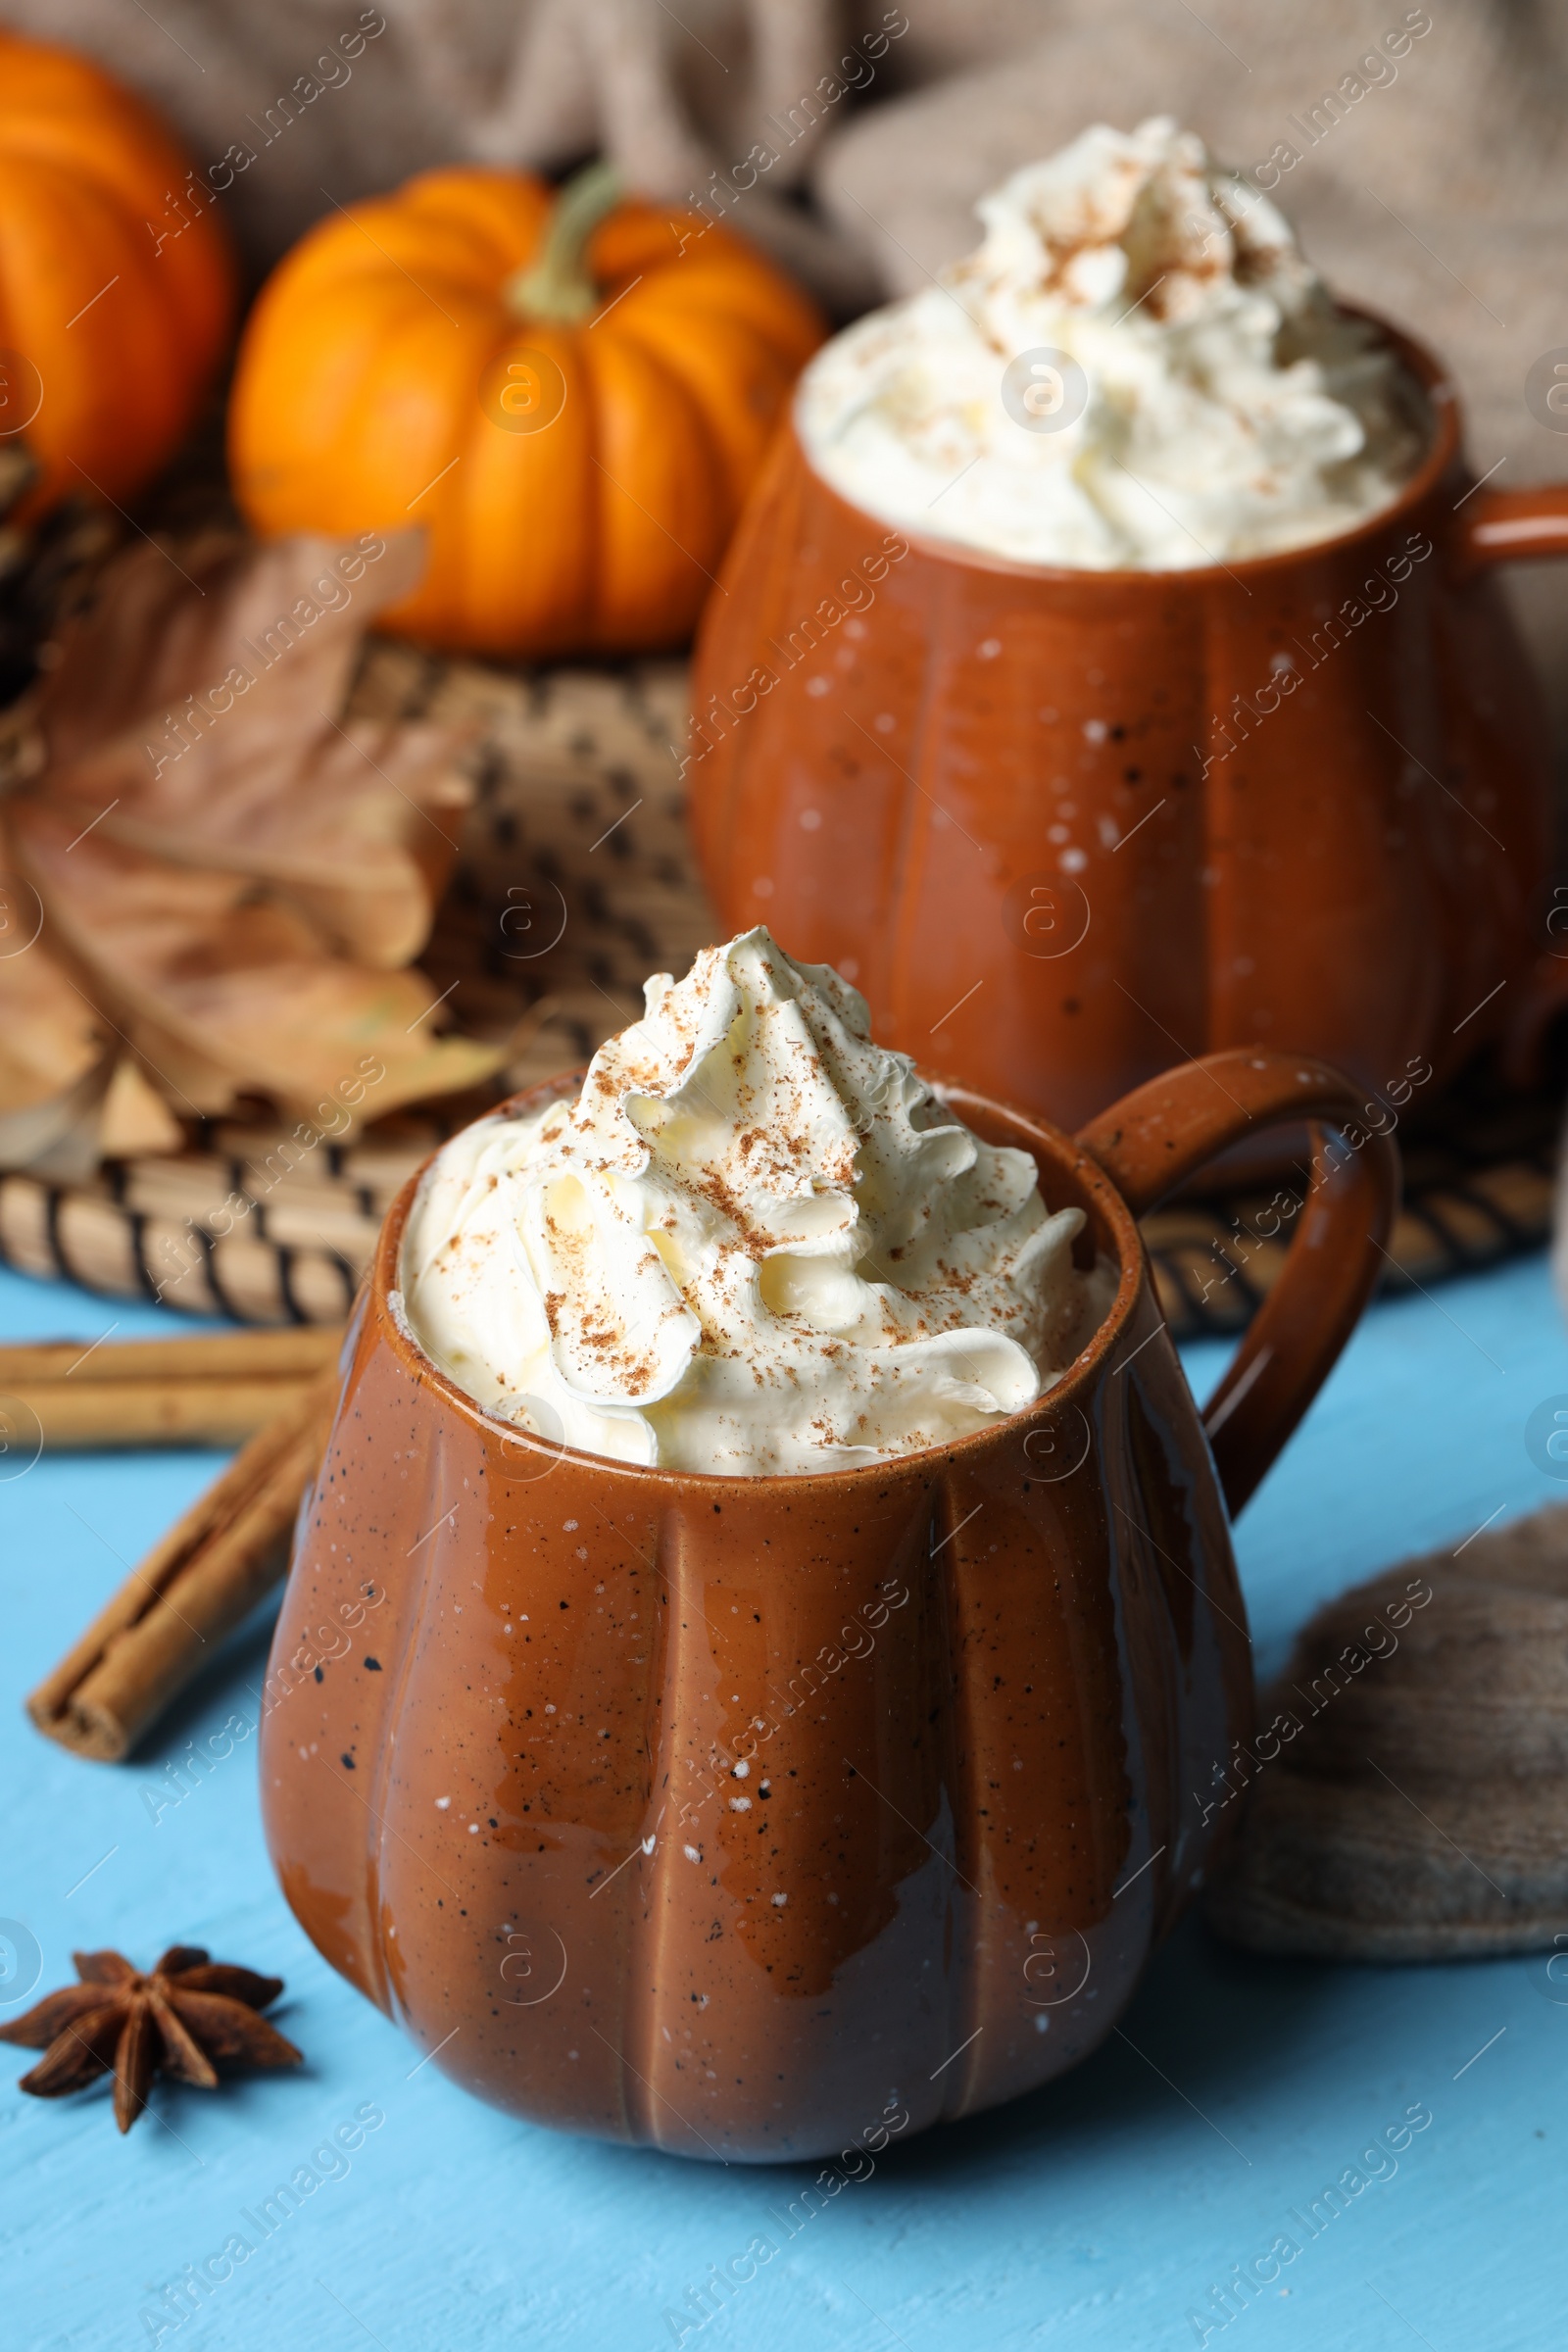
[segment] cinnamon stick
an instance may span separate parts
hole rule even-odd
[[[171,1444],[226,1446],[241,1445],[300,1395],[311,1380],[334,1361],[343,1336],[333,1327],[217,1334],[86,1348],[75,1342],[33,1343],[0,1348],[0,1412],[13,1427],[16,1445],[38,1450]]]
[[[155,1340],[84,1344],[78,1341],[32,1342],[0,1346],[0,1391],[69,1380],[74,1385],[206,1378],[307,1380],[335,1359],[342,1337],[341,1324],[201,1333]]]
[[[3,1409],[17,1433],[16,1443],[41,1451],[176,1445],[231,1448],[254,1437],[285,1406],[300,1397],[309,1384],[301,1381],[183,1380],[141,1384],[98,1383],[77,1388],[59,1383],[19,1386],[3,1396]]]
[[[119,1761],[286,1570],[288,1539],[304,1491],[318,1466],[338,1384],[335,1366],[296,1393],[134,1570],[69,1654],[25,1701],[35,1726],[81,1756]]]

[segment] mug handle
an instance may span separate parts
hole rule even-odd
[[[1568,555],[1568,482],[1506,490],[1478,490],[1459,505],[1462,559],[1467,569],[1486,568],[1502,562],[1534,560]]]
[[[1460,567],[1468,575],[1503,563],[1568,556],[1568,482],[1474,492],[1459,503]],[[1515,1000],[1516,1008],[1502,1041],[1503,1075],[1509,1084],[1522,1087],[1543,1081],[1545,1035],[1568,1005],[1568,961],[1547,951],[1540,956]]]
[[[1233,1518],[1252,1494],[1300,1419],[1354,1328],[1384,1263],[1399,1198],[1399,1158],[1389,1132],[1369,1132],[1362,1117],[1387,1105],[1369,1103],[1346,1076],[1314,1058],[1243,1049],[1189,1061],[1137,1089],[1080,1132],[1075,1141],[1102,1167],[1137,1217],[1155,1207],[1198,1168],[1243,1139],[1273,1125],[1322,1122],[1338,1133],[1339,1149],[1322,1150],[1316,1127],[1303,1196],[1293,1184],[1299,1223],[1285,1265],[1201,1415],[1227,1504]]]

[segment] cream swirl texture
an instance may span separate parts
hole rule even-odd
[[[797,426],[813,467],[849,500],[880,518],[1018,561],[1084,568],[1186,569],[1335,536],[1390,503],[1419,460],[1424,440],[1420,395],[1394,353],[1369,325],[1339,311],[1280,213],[1255,187],[1216,166],[1198,137],[1157,117],[1128,135],[1099,124],[1048,160],[1018,172],[977,207],[986,234],[978,250],[911,299],[871,315],[833,339],[807,368],[796,400]]]
[[[683,982],[662,974],[647,982],[645,1016],[596,1053],[579,1096],[521,1116],[490,1115],[453,1137],[432,1162],[410,1212],[399,1272],[405,1312],[417,1342],[459,1386],[495,1415],[570,1446],[632,1462],[751,1475],[843,1468],[955,1440],[1033,1403],[1090,1339],[1109,1299],[1108,1275],[1073,1264],[1081,1210],[1047,1211],[1029,1153],[985,1144],[946,1108],[906,1058],[873,1043],[864,1000],[829,967],[796,964],[760,927],[700,955]]]

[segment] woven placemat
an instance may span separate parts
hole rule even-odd
[[[641,981],[657,969],[682,973],[716,926],[693,872],[676,766],[687,708],[685,666],[677,662],[531,672],[429,657],[404,645],[370,640],[355,691],[356,711],[472,720],[479,727],[475,795],[457,870],[422,962],[466,1031],[505,1037],[522,1023],[501,1093],[574,1066],[642,1008]],[[377,1122],[348,1146],[300,1147],[268,1118],[207,1123],[182,1154],[113,1164],[90,1184],[65,1188],[23,1175],[0,1176],[0,1258],[28,1274],[68,1278],[106,1296],[144,1297],[256,1323],[339,1320],[346,1311],[388,1204],[414,1167],[484,1102],[471,1097]],[[1559,1094],[1511,1098],[1476,1076],[1404,1135],[1407,1197],[1393,1246],[1388,1287],[1421,1287],[1541,1246],[1549,1233]],[[1144,1222],[1162,1303],[1177,1336],[1236,1332],[1252,1314],[1284,1262],[1290,1230],[1272,1240],[1268,1190],[1163,1208]]]

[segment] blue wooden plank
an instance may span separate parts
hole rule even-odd
[[[100,2352],[117,2345],[497,2352],[528,2340],[590,2352],[669,2346],[984,2352],[1060,2342],[1079,2352],[1149,2352],[1197,2343],[1364,2352],[1424,2340],[1438,2351],[1529,2352],[1559,2337],[1565,2264],[1560,2215],[1568,2017],[1539,1960],[1392,1971],[1254,1961],[1225,1950],[1191,1924],[1172,1941],[1110,2047],[1054,2090],[895,2151],[785,2234],[809,2170],[721,2170],[559,2138],[498,2117],[454,2089],[307,1947],[270,1880],[258,1824],[252,1736],[266,1627],[242,1637],[132,1765],[110,1769],[77,1762],[31,1734],[19,1703],[141,1549],[213,1472],[211,1454],[49,1459],[0,1487],[7,1622],[0,1727],[8,1801],[0,1909],[36,1942],[43,1985],[66,1979],[72,1945],[112,1942],[144,1959],[176,1936],[287,1977],[280,2024],[310,2054],[302,2075],[246,2081],[216,2097],[172,2088],[122,2143],[99,2095],[48,2106],[14,2091],[24,2053],[0,2053],[0,2178],[6,2185],[3,2344],[31,2352]],[[1540,1259],[1376,1309],[1241,1528],[1239,1553],[1266,1664],[1315,1602],[1411,1548],[1460,1541],[1480,1520],[1566,1493],[1531,1463],[1522,1434],[1534,1404],[1568,1388],[1568,1343]],[[0,1275],[0,1329],[14,1337],[170,1329],[172,1319]],[[779,2248],[701,2320],[704,2285],[764,2232]],[[1213,2292],[1279,2241],[1279,2277],[1224,2313]],[[192,1778],[188,1758],[227,1725],[233,1751]],[[220,2280],[191,2284],[233,2238],[253,2247]],[[1199,1393],[1211,1385],[1224,1351],[1207,1345],[1187,1351]],[[294,2211],[262,2207],[289,2180],[301,2182]],[[340,2123],[363,2136],[350,2155],[330,2144]]]

